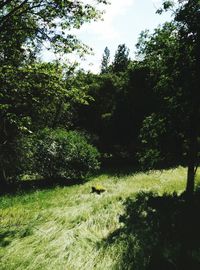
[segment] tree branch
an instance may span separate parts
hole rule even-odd
[[[6,0],[8,1],[4,1],[4,2],[0,4],[0,10],[4,8],[3,7],[10,3],[11,3],[12,0]]]
[[[12,18],[12,14],[13,15],[25,5],[29,0],[25,0],[18,6],[17,6],[10,11],[9,13],[4,16],[3,17],[0,22],[0,31],[2,30],[4,25],[6,21],[8,21],[11,16]]]

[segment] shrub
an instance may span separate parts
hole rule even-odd
[[[79,133],[75,131],[66,131],[61,129],[53,130],[45,129],[36,136],[33,156],[34,162],[35,171],[45,178],[53,178],[78,179],[82,179],[86,177],[93,172],[99,168],[99,161],[98,163],[99,154],[96,148],[89,144],[87,140],[84,136]]]

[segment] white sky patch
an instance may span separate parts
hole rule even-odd
[[[97,36],[95,37],[99,40],[103,40],[107,39],[112,40],[119,38],[120,34],[115,26],[115,21],[125,14],[128,8],[130,8],[134,5],[135,1],[136,0],[110,0],[111,5],[104,6],[105,13],[103,16],[103,20],[101,21],[95,22],[91,24],[85,25],[83,26],[82,31],[87,31],[91,32]]]
[[[151,0],[153,3],[154,4],[157,6],[161,6],[163,2],[163,0]]]

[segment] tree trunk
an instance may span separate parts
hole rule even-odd
[[[188,161],[187,182],[186,189],[186,196],[189,200],[192,199],[194,191],[195,183],[195,178],[196,170],[198,155],[198,105],[194,104],[197,105],[194,107],[193,114],[191,118],[189,134],[190,138],[189,137],[189,142]]]
[[[194,164],[192,157],[191,160],[189,162],[187,174],[187,181],[186,190],[186,194],[188,198],[192,198],[193,196],[194,189],[195,179],[195,162]]]
[[[7,180],[6,176],[5,171],[6,170],[2,169],[0,171],[0,191],[4,191],[6,189],[7,185]]]

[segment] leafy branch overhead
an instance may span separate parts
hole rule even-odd
[[[102,11],[97,10],[96,6],[90,4],[84,1],[54,0],[4,0],[0,5],[0,40],[8,31],[13,32],[17,35],[26,34],[26,43],[29,44],[30,42],[33,47],[41,45],[45,41],[51,42],[55,50],[61,50],[65,52],[69,52],[72,50],[79,48],[81,43],[77,40],[75,36],[70,34],[69,31],[73,28],[80,28],[83,23],[98,19],[102,15]],[[100,0],[95,0],[96,4],[106,4],[108,1]]]

